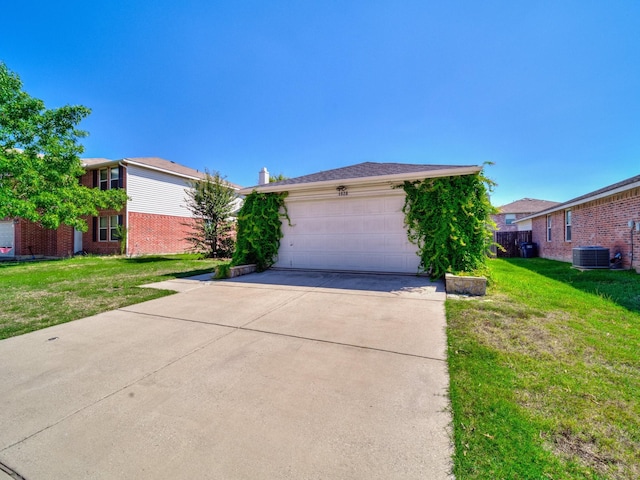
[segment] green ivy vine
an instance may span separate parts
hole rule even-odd
[[[283,234],[281,226],[282,218],[290,222],[285,203],[288,193],[262,193],[254,191],[245,198],[237,218],[237,231],[236,248],[231,262],[231,266],[250,264],[256,264],[257,271],[262,271],[270,267],[275,261]]]
[[[490,216],[497,211],[491,204],[488,194],[496,183],[485,177],[482,171],[476,174],[444,177],[411,182],[407,181],[400,186],[406,192],[405,203],[403,209],[409,240],[418,246],[418,253],[421,259],[420,269],[434,278],[442,277],[446,273],[485,272],[490,247],[493,243],[493,231],[495,225]]]

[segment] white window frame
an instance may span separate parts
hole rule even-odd
[[[565,217],[565,241],[567,242],[571,242],[572,240],[572,216],[571,209],[567,209],[564,213]]]
[[[98,174],[98,181],[100,190],[118,189],[120,184],[120,173],[119,166],[113,166],[115,167],[110,167],[99,169]]]
[[[117,233],[117,229],[120,224],[119,215],[109,215],[111,216],[98,217],[98,242],[113,242],[121,240]]]
[[[120,182],[119,173],[119,168],[120,167],[116,166],[115,167],[111,167],[109,170],[109,188],[111,189],[115,189],[119,188],[119,180]],[[114,187],[114,183],[115,181],[115,185]]]
[[[550,214],[546,216],[546,231],[547,231],[546,235],[546,239],[547,243],[552,241],[552,215]]]
[[[509,214],[505,214],[505,224],[508,225],[513,225],[516,219],[516,214],[514,213],[507,213]]]
[[[107,190],[109,187],[109,169],[105,168],[104,169],[100,169],[98,174],[99,176],[99,189],[102,190]]]

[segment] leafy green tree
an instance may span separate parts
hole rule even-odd
[[[82,217],[98,215],[98,209],[121,209],[127,199],[125,191],[92,189],[81,185],[78,180],[84,172],[79,156],[84,150],[77,140],[88,134],[77,128],[77,124],[91,112],[84,106],[65,106],[54,109],[47,109],[42,100],[32,97],[22,89],[22,83],[18,75],[9,70],[5,64],[0,61],[0,218],[23,218],[54,229],[64,224],[86,231],[88,226]]]
[[[286,177],[284,174],[280,173],[278,174],[269,178],[269,183],[273,183],[283,181],[288,179],[290,177]]]
[[[234,190],[218,172],[210,173],[205,170],[205,178],[191,183],[191,189],[187,190],[187,207],[194,216],[193,230],[186,239],[190,242],[194,250],[205,253],[209,257],[216,258],[232,256],[234,245],[234,229],[235,223],[233,217],[238,197]]]

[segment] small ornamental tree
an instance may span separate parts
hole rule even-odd
[[[0,218],[22,218],[38,223],[44,227],[54,229],[64,224],[86,232],[88,227],[83,217],[98,215],[98,209],[108,209],[121,210],[127,199],[125,191],[120,189],[104,190],[89,188],[80,184],[78,179],[84,172],[79,156],[84,150],[77,140],[88,134],[76,128],[78,123],[90,113],[90,109],[83,106],[65,106],[55,109],[47,109],[43,101],[32,97],[22,90],[22,81],[0,61]]]
[[[477,174],[436,178],[412,182],[405,182],[402,186],[406,194],[403,210],[408,231],[409,240],[418,246],[418,253],[421,259],[420,268],[434,278],[442,277],[446,273],[476,272],[484,271],[492,242],[495,225],[490,216],[496,212],[489,199],[489,193],[495,184],[481,172]]]
[[[290,177],[286,177],[284,174],[280,173],[279,174],[272,176],[269,179],[269,183],[274,183],[286,180]]]
[[[280,240],[283,236],[281,223],[283,219],[289,220],[285,203],[287,192],[281,193],[262,193],[254,191],[244,199],[243,205],[238,213],[236,249],[233,256],[231,265],[256,264],[257,270],[262,271],[270,267],[276,259],[280,244]]]
[[[202,252],[207,256],[213,258],[219,258],[230,257],[233,252],[234,242],[234,225],[233,214],[236,207],[237,196],[235,192],[218,172],[210,173],[205,170],[205,177],[201,180],[192,182],[191,189],[187,190],[186,205],[193,215],[194,219],[192,224],[193,230],[186,240],[190,242],[195,251]]]

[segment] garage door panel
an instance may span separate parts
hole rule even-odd
[[[347,233],[348,226],[350,218],[346,218],[341,216],[342,217],[324,217],[324,222],[326,226],[325,232],[332,234],[338,232],[342,234]]]
[[[0,221],[0,257],[14,257],[14,240],[15,236],[14,231],[14,223],[11,219],[7,221]]]
[[[388,197],[384,199],[382,203],[384,206],[384,213],[391,213],[395,214],[400,212],[401,214],[404,203],[404,196],[391,196],[393,197]]]
[[[416,249],[414,245],[413,245],[407,240],[406,235],[398,234],[389,234],[384,237],[384,247],[386,251],[396,253],[402,253],[411,252],[415,253]]]
[[[405,271],[407,268],[407,262],[406,256],[402,255],[387,255],[384,259],[385,264],[384,266],[385,270],[396,271]]]
[[[382,215],[370,215],[363,218],[363,228],[367,233],[372,234],[384,234],[387,230],[385,217]]]
[[[404,216],[396,215],[395,216],[391,215],[385,215],[385,231],[406,231],[404,220]]]
[[[322,268],[339,269],[344,265],[345,260],[345,256],[341,254],[312,254],[308,255],[307,260],[311,268],[324,269]]]
[[[307,202],[306,206],[301,206],[300,208],[305,210],[302,212],[296,212],[294,213],[306,216],[319,217],[323,217],[328,215],[332,216],[342,214],[344,208],[341,202],[331,201],[326,201],[322,203],[314,202]]]
[[[404,223],[404,216],[401,210],[404,203],[404,196],[392,193],[387,197],[369,197],[324,199],[297,201],[289,199],[287,205],[293,227],[283,224],[283,237],[276,266],[284,268],[295,268],[416,273],[419,262],[415,246],[408,241]]]
[[[365,229],[365,219],[361,216],[350,216],[343,219],[342,227],[341,231],[347,234],[360,234],[370,231],[367,229]]]
[[[362,249],[363,251],[379,253],[383,253],[387,251],[386,242],[385,236],[376,235],[374,236],[368,236],[362,239]]]
[[[343,202],[344,215],[361,215],[366,213],[366,201],[358,199],[350,202]]]
[[[364,209],[364,214],[383,214],[388,211],[388,207],[384,201],[380,201],[378,202],[371,202],[366,205]]]
[[[321,234],[326,232],[326,224],[317,218],[306,218],[302,219],[298,219],[290,230],[290,233],[294,235],[299,231],[307,232],[309,234]]]

